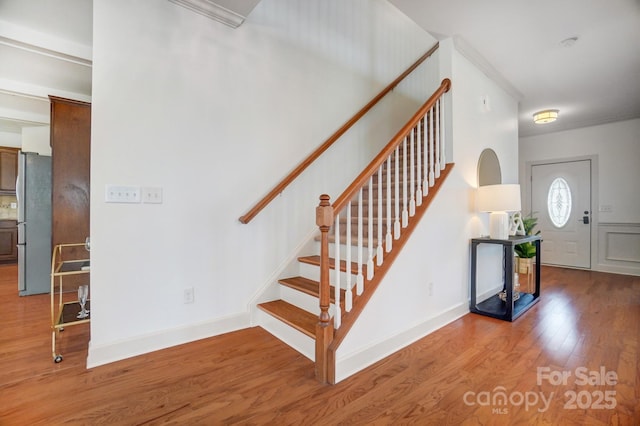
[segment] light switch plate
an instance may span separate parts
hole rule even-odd
[[[162,203],[162,187],[142,187],[142,202],[145,203],[159,204]]]
[[[105,187],[105,201],[109,203],[140,203],[141,197],[140,187],[136,186],[127,186],[107,184]]]

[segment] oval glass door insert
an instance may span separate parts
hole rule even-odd
[[[547,202],[547,206],[550,219],[554,226],[560,228],[566,225],[569,219],[571,213],[572,203],[571,191],[568,182],[564,179],[560,177],[554,179],[549,188]]]

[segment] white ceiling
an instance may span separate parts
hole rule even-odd
[[[48,95],[52,95],[86,101],[91,100],[92,18],[93,1],[86,0],[0,0],[0,77],[0,132],[20,133],[22,127],[48,124],[50,115]]]
[[[521,136],[552,132],[608,122],[640,117],[640,0],[538,0],[534,1],[514,0],[391,0],[389,1],[438,39],[453,37],[461,47],[480,63],[484,59],[492,66],[487,66],[485,72],[503,83],[504,87],[519,98],[519,131]],[[535,125],[532,121],[533,112],[548,108],[560,109],[559,118],[556,122],[544,125]],[[579,37],[572,47],[565,47],[560,42],[571,37]]]
[[[438,39],[453,37],[460,50],[519,100],[519,123],[521,136],[557,131],[624,119],[640,117],[640,0],[538,0],[534,2],[519,0],[388,0]],[[21,127],[49,123],[48,95],[91,101],[92,0],[0,0],[0,126],[0,132],[20,132]],[[560,109],[560,120],[546,125],[534,125],[531,119],[533,112],[547,108]],[[564,47],[560,41],[577,36],[577,42],[571,47]]]

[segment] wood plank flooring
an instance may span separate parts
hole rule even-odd
[[[512,324],[471,313],[333,387],[316,383],[311,362],[258,327],[202,340],[87,370],[85,366],[90,327],[81,324],[63,331],[60,346],[65,361],[55,365],[50,356],[49,295],[18,298],[16,294],[16,266],[0,266],[0,309],[3,326],[0,336],[0,425],[114,424],[119,425],[163,424],[186,425],[248,424],[261,425],[407,424],[436,425],[639,425],[640,417],[640,277],[542,267],[542,301]],[[616,384],[582,384],[582,366],[588,371],[599,371],[601,367],[616,374]],[[538,367],[553,379],[568,371],[572,375],[562,384],[543,378],[538,385]]]

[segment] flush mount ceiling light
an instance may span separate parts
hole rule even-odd
[[[553,109],[545,110],[534,113],[533,116],[534,123],[538,124],[542,124],[549,123],[555,121],[558,117],[559,110]]]
[[[569,48],[575,45],[575,44],[578,40],[578,37],[576,36],[562,40],[560,43],[563,47]]]

